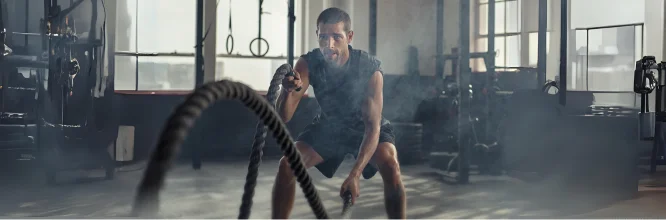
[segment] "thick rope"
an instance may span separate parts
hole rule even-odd
[[[151,157],[137,191],[132,212],[133,216],[155,216],[159,209],[159,193],[163,187],[166,174],[171,167],[176,156],[189,131],[204,110],[214,102],[225,99],[232,99],[241,101],[245,106],[255,112],[272,133],[288,161],[296,178],[299,183],[308,202],[316,217],[320,219],[329,218],[309,175],[307,173],[299,153],[295,148],[293,139],[271,104],[249,87],[241,83],[224,80],[220,81],[206,84],[195,90],[184,103],[180,105],[170,117],[158,141],[158,145]]]
[[[250,216],[253,203],[253,198],[255,191],[259,169],[263,152],[263,148],[265,144],[265,139],[267,135],[267,128],[260,120],[257,125],[251,152],[246,181],[238,218],[241,219],[248,219]],[[271,104],[274,109],[275,107],[281,82],[286,74],[290,73],[293,70],[289,64],[284,64],[277,69],[272,79],[266,96],[267,102]]]

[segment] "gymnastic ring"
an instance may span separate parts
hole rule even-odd
[[[268,42],[266,39],[257,37],[259,38],[257,38],[253,39],[250,43],[249,46],[251,54],[256,57],[265,57],[268,52],[270,47]],[[261,51],[259,51],[259,54],[255,53],[252,46],[255,41],[259,41],[259,45],[262,41],[266,43],[266,49],[264,53],[261,53]]]
[[[229,34],[227,38],[226,39],[226,50],[228,55],[231,55],[233,51],[234,47],[234,39],[233,35]]]

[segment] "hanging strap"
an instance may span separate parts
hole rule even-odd
[[[231,10],[232,12],[231,7],[232,5],[231,0],[229,0],[229,20],[228,27],[229,35],[233,34],[232,33],[232,17]]]

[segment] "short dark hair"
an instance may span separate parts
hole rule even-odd
[[[339,8],[333,7],[326,9],[320,13],[317,19],[317,26],[320,24],[336,24],[340,22],[343,22],[345,31],[350,31],[351,29],[351,19],[348,13],[343,10]]]

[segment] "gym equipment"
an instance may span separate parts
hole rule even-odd
[[[44,18],[41,22],[42,33],[12,33],[16,35],[41,37],[43,54],[30,56],[5,53],[0,60],[3,68],[28,67],[37,69],[35,75],[36,87],[34,116],[26,115],[35,119],[35,135],[31,138],[39,155],[35,157],[39,159],[46,171],[48,183],[55,183],[56,174],[59,170],[86,168],[105,168],[107,179],[113,178],[115,171],[115,163],[106,148],[114,144],[117,133],[117,128],[112,121],[111,113],[99,106],[111,105],[112,95],[104,97],[95,97],[95,93],[106,94],[108,90],[113,91],[113,75],[109,75],[105,90],[96,90],[95,85],[95,78],[101,78],[98,69],[103,56],[104,37],[97,39],[98,28],[97,24],[98,0],[91,0],[93,6],[90,31],[87,38],[77,36],[73,18],[68,15],[85,0],[72,1],[69,8],[62,9],[55,0],[48,0],[44,2]],[[82,69],[87,70],[87,74],[78,74]],[[92,160],[83,160],[92,156]]]
[[[244,84],[225,80],[215,82],[206,84],[198,88],[189,96],[185,102],[178,107],[169,119],[159,139],[157,148],[152,155],[137,191],[132,212],[134,216],[154,215],[158,210],[158,195],[163,186],[166,173],[171,166],[184,140],[195,121],[207,107],[217,101],[225,99],[233,99],[238,100],[256,113],[267,128],[271,130],[285,156],[288,160],[296,178],[300,185],[311,207],[317,218],[329,218],[323,206],[311,179],[304,168],[302,160],[286,127],[277,114],[271,104],[250,88]],[[283,65],[277,71],[281,74],[287,74],[283,71],[292,71],[290,65]],[[249,216],[250,208],[242,210],[249,213],[241,213],[238,216]],[[248,174],[248,176],[256,178],[256,174]],[[249,193],[247,198],[252,198]],[[259,162],[257,159],[251,162]],[[244,203],[251,203],[250,200]]]
[[[556,81],[551,80],[547,80],[543,87],[542,87],[541,91],[545,93],[552,94],[557,94],[559,91],[559,86],[558,86]]]
[[[268,41],[264,38],[262,38],[262,18],[263,14],[271,14],[268,12],[264,12],[263,9],[263,4],[264,0],[259,0],[258,22],[258,33],[257,38],[254,38],[250,43],[250,51],[253,56],[258,57],[264,57],[269,51],[270,46],[269,45]],[[252,46],[256,40],[257,44],[257,51],[255,52],[252,47]],[[261,45],[263,41],[266,45],[266,49],[263,53],[262,51],[262,47]]]
[[[229,0],[229,18],[228,29],[229,33],[226,39],[226,51],[228,55],[231,55],[233,51],[234,47],[234,38],[232,34],[232,12],[231,8],[232,2],[233,1]]]
[[[659,152],[663,152],[662,145],[664,144],[662,138],[657,138],[657,135],[662,135],[663,130],[661,124],[666,121],[666,110],[663,106],[664,92],[664,86],[666,86],[666,62],[657,62],[655,56],[644,56],[641,60],[637,61],[635,66],[633,88],[634,92],[641,95],[641,106],[639,116],[639,136],[641,140],[649,141],[653,142],[650,164],[650,172],[655,174],[659,159]],[[650,113],[649,99],[649,95],[656,90],[655,104],[654,111]]]
[[[265,139],[267,135],[267,128],[261,120],[257,124],[250,157],[250,163],[248,166],[248,173],[246,177],[246,182],[242,199],[242,203],[240,209],[239,219],[248,219],[252,205],[252,199],[256,185],[262,154],[263,156],[263,148],[265,143]],[[266,99],[274,110],[278,95],[278,91],[280,87],[282,79],[287,75],[293,74],[290,64],[284,64],[278,68],[273,77],[267,92]]]
[[[112,100],[112,95],[99,98],[94,98],[95,77],[101,78],[99,68],[100,64],[103,60],[103,51],[105,40],[103,35],[97,40],[99,31],[97,25],[98,9],[98,0],[92,0],[92,11],[89,34],[87,38],[82,38],[76,35],[73,19],[66,15],[84,1],[80,0],[62,11],[56,1],[45,1],[47,10],[47,19],[43,24],[46,29],[43,36],[45,40],[45,51],[49,51],[49,71],[47,93],[51,100],[43,103],[46,107],[53,104],[58,105],[56,112],[43,111],[43,126],[38,126],[38,144],[42,139],[46,140],[41,147],[49,183],[55,183],[57,171],[84,168],[105,168],[106,179],[113,179],[115,172],[115,155],[108,155],[108,147],[112,144],[115,154],[115,138],[117,134],[117,127],[113,128],[115,122],[109,122],[114,117],[98,117],[97,105],[108,105]],[[76,76],[80,69],[79,62],[86,65],[88,73],[83,76]],[[95,159],[84,162],[80,159],[73,159],[92,155]],[[75,76],[79,82],[75,87]],[[103,0],[101,7],[105,8]],[[113,87],[107,89],[113,91]],[[77,61],[76,57],[82,58]]]
[[[343,194],[342,198],[343,200],[343,206],[341,215],[340,219],[351,219],[352,207],[353,206],[352,201],[352,195],[350,191],[345,191]]]

